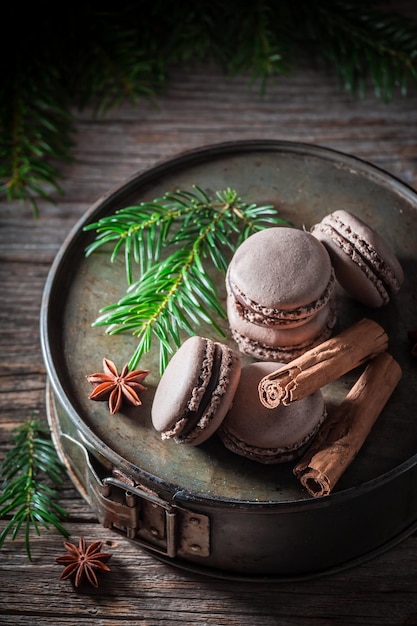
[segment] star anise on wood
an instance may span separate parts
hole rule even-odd
[[[118,412],[124,402],[131,405],[138,406],[142,404],[139,393],[147,389],[142,383],[151,370],[134,370],[129,372],[127,363],[122,369],[120,375],[115,365],[110,359],[103,358],[103,373],[96,373],[86,376],[87,380],[96,387],[89,396],[90,399],[98,401],[109,400],[109,405],[110,413],[114,414]]]
[[[101,552],[102,545],[102,541],[96,541],[87,546],[84,537],[80,536],[78,546],[66,541],[63,544],[68,553],[56,558],[56,563],[65,566],[61,576],[61,580],[72,579],[76,588],[88,581],[93,587],[98,588],[98,581],[96,571],[110,571],[110,568],[106,564],[112,555],[107,553]]]

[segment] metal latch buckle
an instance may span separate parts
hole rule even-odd
[[[178,556],[186,556],[208,557],[210,553],[210,521],[209,517],[165,500],[146,486],[139,484],[116,468],[112,469],[101,463],[88,448],[81,435],[83,442],[66,434],[61,434],[62,445],[74,454],[78,450],[78,474],[82,483],[82,469],[86,470],[85,475],[85,495],[103,527],[115,529],[145,548],[171,558]],[[108,476],[110,470],[113,475]]]
[[[89,471],[88,490],[90,499],[102,526],[120,531],[143,547],[168,557],[193,555],[207,558],[210,554],[210,521],[208,516],[169,503],[151,490],[128,479],[121,480],[113,476],[100,477],[93,467],[91,458],[89,458]]]
[[[113,477],[107,477],[102,480],[102,485],[99,496],[103,518],[102,522],[104,526],[115,528],[125,533],[130,539],[134,539],[143,546],[170,557],[174,557],[177,553],[176,540],[176,531],[177,513],[173,507],[154,493],[143,489],[136,485],[128,485],[124,482]]]

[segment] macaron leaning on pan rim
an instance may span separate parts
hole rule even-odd
[[[326,246],[334,266],[337,280],[340,284],[351,297],[368,306],[376,308],[388,303],[391,296],[398,292],[404,279],[403,270],[393,251],[385,239],[358,217],[344,210],[338,210],[327,215],[311,229],[312,234]]]
[[[218,428],[231,405],[239,381],[241,369],[240,360],[236,353],[226,345],[204,337],[194,336],[186,340],[174,355],[168,364],[157,387],[152,406],[152,423],[163,439],[172,439],[177,443],[199,445],[211,436]]]
[[[237,309],[240,315],[249,322],[272,326],[290,327],[304,323],[326,305],[331,296],[335,282],[333,269],[326,248],[310,233],[300,229],[284,227],[271,227],[258,232],[247,238],[236,250],[229,265],[226,280],[226,288],[235,300]]]
[[[273,410],[263,406],[259,399],[258,384],[262,378],[280,367],[276,362],[256,362],[242,367],[240,380],[232,407],[221,424],[218,433],[223,443],[227,449],[248,459],[266,464],[283,463],[300,457],[308,447],[327,415],[323,396],[320,390],[287,406],[281,405]]]

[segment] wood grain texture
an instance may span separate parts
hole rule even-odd
[[[213,66],[193,70],[174,69],[165,93],[151,102],[125,103],[101,119],[95,119],[89,110],[77,115],[74,161],[61,167],[63,195],[56,198],[56,205],[40,202],[40,219],[33,220],[29,205],[3,204],[0,211],[0,354],[0,459],[10,446],[11,429],[33,414],[44,419],[46,375],[39,343],[39,317],[44,285],[51,264],[62,242],[89,206],[126,178],[182,151],[209,144],[240,139],[276,139],[317,144],[352,154],[386,170],[417,189],[417,92],[385,105],[370,94],[364,101],[355,100],[340,90],[334,78],[308,66],[271,84],[265,97],[249,87],[247,77],[227,78]],[[62,553],[62,537],[53,531],[43,531],[40,537],[33,536],[34,564],[27,562],[21,538],[7,542],[0,554],[0,623],[21,625],[95,625],[134,624],[152,626],[163,623],[176,624],[291,626],[357,625],[368,626],[417,625],[417,535],[413,535],[374,560],[343,572],[315,580],[281,584],[223,581],[189,574],[159,562],[123,538],[101,527],[67,478],[61,498],[70,515],[67,526],[75,542],[81,534],[88,540],[101,539],[112,553],[111,572],[103,577],[99,590],[74,591],[70,583],[58,579],[63,568],[55,564],[55,557]]]

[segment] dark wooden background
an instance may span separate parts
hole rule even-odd
[[[271,84],[264,98],[249,86],[247,77],[227,78],[217,68],[204,66],[194,70],[174,69],[165,93],[152,103],[124,104],[99,120],[89,111],[78,114],[73,163],[61,166],[63,194],[54,205],[40,202],[40,218],[33,219],[28,205],[2,203],[0,214],[0,278],[1,296],[0,319],[0,459],[9,447],[12,429],[32,415],[45,419],[45,391],[46,377],[39,342],[39,321],[41,297],[49,268],[65,236],[90,205],[116,184],[161,160],[192,148],[229,140],[270,138],[317,144],[346,152],[380,166],[417,190],[417,90],[388,104],[378,101],[370,91],[365,100],[354,100],[340,89],[334,76],[307,66]],[[62,537],[52,529],[32,538],[33,564],[27,561],[22,538],[7,542],[0,554],[0,624],[108,625],[129,623],[147,626],[165,623],[174,624],[316,626],[333,625],[393,626],[417,624],[417,533],[377,558],[345,572],[306,582],[278,584],[224,581],[192,575],[162,564],[124,539],[101,527],[67,478],[61,501],[70,513],[67,527],[76,542],[81,534],[89,541],[100,538],[112,554],[111,573],[103,577],[99,590],[75,591],[70,583],[59,581],[62,567],[55,564],[55,557],[62,553]]]

